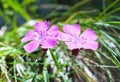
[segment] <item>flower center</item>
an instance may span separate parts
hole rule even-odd
[[[32,40],[39,40],[43,39],[46,35],[46,33],[45,32],[41,32],[39,33],[38,33],[32,36]]]
[[[73,43],[77,43],[79,40],[79,38],[78,37],[74,37],[72,40]]]
[[[81,45],[82,45],[86,44],[87,40],[85,37],[81,37],[80,40],[79,40]]]
[[[46,33],[45,31],[41,31],[39,34],[38,40],[39,39],[40,40],[45,37]]]
[[[41,39],[46,35],[40,35],[38,39],[40,40]]]

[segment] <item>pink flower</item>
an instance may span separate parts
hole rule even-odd
[[[25,34],[25,38],[24,36],[21,41],[24,42],[26,42],[31,41],[29,43],[24,46],[24,49],[29,53],[30,53],[36,50],[39,46],[44,49],[52,48],[56,46],[56,42],[59,31],[58,27],[55,25],[51,26],[51,28],[48,27],[50,27],[50,23],[46,21],[44,22],[39,22],[34,25],[34,30],[32,30],[28,31],[26,35]]]
[[[95,32],[89,28],[87,28],[84,32],[80,34],[80,32],[81,30],[79,25],[77,24],[71,25],[67,24],[63,26],[63,29],[64,33],[62,32],[60,32],[60,35],[58,37],[59,40],[64,41],[68,48],[69,49],[71,50],[84,48],[85,49],[89,49],[96,50],[98,47],[98,42],[96,42],[97,36]]]

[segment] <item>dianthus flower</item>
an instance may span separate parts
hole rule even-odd
[[[39,22],[34,25],[34,30],[31,30],[26,33],[25,37],[23,37],[21,41],[24,42],[28,42],[28,41],[30,42],[25,45],[24,46],[23,48],[29,53],[33,52],[34,51],[39,47],[43,48],[44,49],[52,48],[56,46],[57,37],[59,33],[59,30],[57,26],[55,25],[54,25],[50,27],[50,23],[46,21],[44,22]]]
[[[96,41],[97,37],[96,33],[92,30],[89,28],[88,28],[82,33],[80,33],[81,29],[79,25],[80,24],[76,24],[70,25],[71,24],[67,24],[63,26],[63,31],[65,32],[60,32],[59,36],[58,37],[59,40],[64,41],[68,48],[69,49],[71,50],[84,48],[85,49],[89,49],[96,50],[98,47],[98,42]]]

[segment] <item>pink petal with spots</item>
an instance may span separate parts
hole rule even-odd
[[[66,46],[67,44],[68,49],[72,50],[75,49],[79,49],[81,47],[77,44],[79,43],[68,42],[65,42]]]
[[[67,24],[63,26],[63,28],[64,32],[73,36],[79,36],[80,34],[80,26],[77,24],[71,25]]]
[[[48,35],[53,36],[57,36],[59,33],[60,32],[58,27],[55,25],[53,25],[47,32]]]
[[[32,30],[31,30],[29,31],[28,31],[26,35],[24,35],[26,36],[22,38],[21,42],[25,42],[35,39],[33,38],[40,36],[37,34],[38,33]]]
[[[29,54],[30,53],[36,50],[39,46],[39,44],[40,42],[36,40],[34,40],[30,42],[24,46],[25,52],[26,50]]]
[[[54,37],[47,37],[46,39],[41,41],[41,47],[44,49],[52,48],[56,46],[56,38]]]
[[[46,21],[44,22],[39,22],[34,25],[34,28],[36,32],[40,33],[42,30],[42,32],[47,31],[48,27],[49,29],[50,24],[51,23]]]
[[[72,41],[72,36],[71,35],[60,32],[57,38],[59,39],[57,40],[66,41]]]
[[[97,36],[95,32],[89,28],[87,28],[80,36],[80,37],[84,37],[85,38],[89,41],[92,41],[97,39]]]
[[[96,50],[98,47],[98,42],[92,41],[87,42],[85,45],[83,45],[84,50],[85,49],[89,49]]]

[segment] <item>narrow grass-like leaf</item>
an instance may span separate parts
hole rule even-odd
[[[27,12],[22,8],[21,4],[19,4],[17,0],[6,0],[6,1],[12,8],[23,16],[26,20],[30,20],[30,18]]]
[[[60,70],[60,65],[56,56],[53,52],[51,48],[50,51],[50,52],[55,64],[59,72],[60,71],[59,68]]]
[[[49,82],[48,79],[48,73],[47,68],[44,68],[43,70],[44,82]]]
[[[101,13],[99,15],[97,18],[98,19],[103,15],[111,8],[117,3],[120,1],[118,0],[116,0],[111,4]]]

